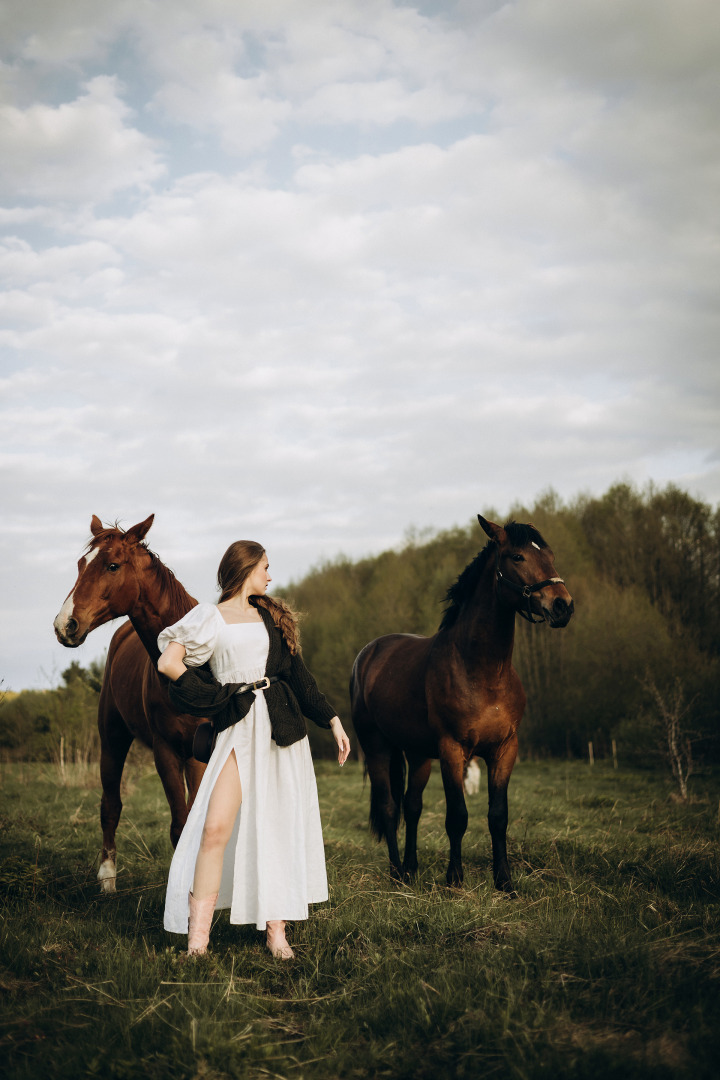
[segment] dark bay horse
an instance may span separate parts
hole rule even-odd
[[[511,522],[503,528],[477,515],[489,541],[446,593],[448,604],[437,633],[429,638],[399,633],[380,637],[366,646],[355,660],[350,686],[352,717],[371,781],[370,825],[378,840],[386,839],[394,874],[403,877],[417,872],[417,828],[433,758],[440,760],[446,803],[446,828],[451,848],[446,882],[458,886],[463,880],[461,845],[468,818],[463,789],[464,769],[474,754],[485,759],[488,773],[489,825],[492,843],[494,884],[499,889],[513,893],[506,846],[508,812],[507,788],[517,754],[517,732],[527,699],[512,662],[516,612],[533,622],[546,620],[552,628],[566,626],[575,608],[571,597],[555,570],[553,553],[534,525]],[[400,862],[396,832],[402,811],[406,825],[404,861]]]
[[[143,542],[155,515],[124,532],[117,527],[104,527],[96,515],[91,522],[92,539],[78,563],[78,578],[54,622],[56,636],[63,646],[77,648],[94,628],[126,614],[131,621],[122,624],[111,639],[98,709],[101,758],[103,853],[98,875],[103,892],[115,892],[116,866],[115,836],[122,808],[120,785],[125,759],[135,737],[153,750],[154,759],[171,811],[171,842],[176,846],[205,767],[192,758],[192,738],[199,719],[178,714],[169,703],[165,682],[156,670],[158,633],[197,605],[173,574]]]

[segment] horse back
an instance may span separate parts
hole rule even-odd
[[[353,722],[361,744],[373,728],[378,729],[394,744],[409,749],[417,746],[431,755],[435,750],[433,737],[428,726],[428,714],[425,691],[425,671],[434,639],[407,634],[392,634],[375,639],[358,654],[353,667],[350,688]]]

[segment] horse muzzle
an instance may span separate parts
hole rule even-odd
[[[571,597],[568,602],[562,597],[556,596],[548,606],[542,605],[542,615],[551,628],[561,628],[567,625],[574,612],[574,602]]]
[[[59,614],[54,623],[54,629],[57,640],[64,646],[70,648],[75,648],[80,646],[86,638],[89,631],[81,632],[78,622],[73,616],[62,620]]]

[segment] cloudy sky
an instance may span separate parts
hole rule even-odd
[[[75,655],[55,644],[51,623],[71,585],[93,514],[128,526],[155,512],[149,542],[198,598],[213,599],[216,563],[230,540],[246,536],[267,544],[274,581],[284,585],[326,557],[370,554],[401,542],[408,528],[445,528],[554,488],[563,498],[602,492],[616,480],[674,482],[713,504],[720,500],[718,320],[720,9],[714,0],[245,0],[26,0],[0,13],[0,315],[2,471],[0,673],[5,688],[52,685],[71,658],[86,662],[103,651],[110,634],[98,630]]]

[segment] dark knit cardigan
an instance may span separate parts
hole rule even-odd
[[[323,728],[329,728],[331,719],[337,714],[318,688],[316,682],[298,654],[292,655],[282,633],[275,624],[270,613],[263,608],[257,607],[268,633],[269,645],[265,676],[277,676],[279,680],[263,691],[268,709],[273,737],[278,746],[289,746],[308,735],[304,715]],[[169,685],[169,700],[179,712],[198,717],[213,718],[216,730],[222,731],[244,718],[253,704],[255,692],[236,694],[238,683],[222,684],[215,678],[207,665],[191,668]]]

